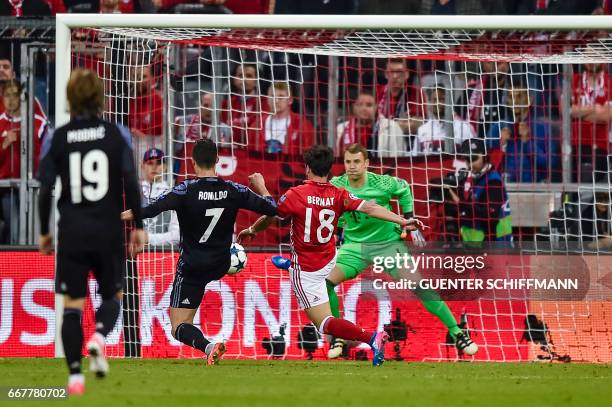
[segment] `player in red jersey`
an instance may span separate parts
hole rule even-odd
[[[356,197],[345,190],[335,187],[327,181],[334,158],[333,149],[322,145],[316,145],[308,149],[304,155],[307,180],[301,185],[291,188],[278,200],[278,217],[291,219],[291,241],[292,259],[288,266],[293,290],[300,306],[306,313],[311,322],[317,326],[322,334],[327,334],[348,340],[359,341],[369,344],[374,354],[373,365],[378,366],[384,362],[384,344],[389,337],[385,332],[371,333],[346,320],[332,317],[326,286],[326,278],[335,266],[336,248],[335,236],[338,220],[343,213],[349,211],[360,211],[372,217],[396,223],[411,230],[415,230],[423,226],[420,221],[413,219],[408,220],[380,206],[372,201],[365,201]],[[263,216],[250,227],[240,232],[238,242],[252,238],[271,224],[275,217]]]

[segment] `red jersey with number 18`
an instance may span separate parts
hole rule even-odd
[[[335,234],[338,221],[341,215],[347,211],[356,211],[363,205],[364,200],[358,198],[343,189],[336,187],[329,183],[322,183],[311,181],[305,181],[302,185],[290,188],[279,200],[278,207],[278,217],[291,219],[291,233],[292,259],[293,267],[301,271],[312,272],[320,270],[333,260],[336,253]]]

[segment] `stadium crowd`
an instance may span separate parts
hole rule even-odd
[[[458,155],[468,140],[483,140],[482,152],[488,168],[497,172],[503,182],[549,183],[562,181],[562,132],[560,119],[564,113],[571,116],[572,171],[571,182],[608,182],[612,111],[612,87],[609,65],[589,64],[572,67],[570,107],[565,106],[561,95],[563,76],[556,66],[541,65],[541,69],[548,71],[536,76],[527,63],[438,61],[394,59],[384,61],[341,59],[338,66],[340,96],[335,106],[326,105],[329,96],[322,96],[323,86],[330,75],[328,61],[321,57],[317,62],[323,69],[301,71],[302,81],[294,80],[292,60],[286,62],[290,68],[283,74],[275,70],[276,59],[284,56],[269,54],[267,61],[254,53],[233,55],[228,52],[228,87],[220,92],[212,92],[212,79],[202,86],[198,81],[194,109],[174,102],[172,135],[166,134],[161,54],[157,52],[136,67],[125,68],[130,88],[116,89],[108,102],[126,114],[121,119],[132,131],[137,159],[143,160],[142,175],[146,179],[145,168],[150,164],[152,151],[174,157],[172,172],[180,177],[191,174],[188,161],[195,142],[202,138],[213,138],[221,147],[242,148],[267,159],[292,159],[301,156],[307,147],[315,143],[332,144],[339,159],[346,146],[358,143],[366,147],[372,159],[419,160],[429,156]],[[519,0],[494,1],[474,0],[423,0],[388,2],[367,0],[325,1],[210,0],[190,1],[164,0],[136,0],[66,1],[24,0],[1,2],[1,14],[14,16],[51,15],[60,12],[130,13],[143,12],[205,13],[380,14],[610,14],[612,1],[603,0],[575,1]],[[15,73],[15,52],[8,52],[7,40],[0,49],[0,132],[2,139],[0,154],[0,180],[18,179],[21,172],[20,151],[21,85]],[[35,129],[28,166],[34,175],[37,170],[40,145],[52,124],[53,97],[46,103],[35,100],[33,113]],[[0,188],[0,243],[16,243],[17,188]],[[212,63],[205,56],[207,51],[201,47],[195,49],[198,71],[212,71]],[[337,109],[337,121],[333,125],[322,119],[330,109]],[[167,151],[166,137],[172,137],[172,151]],[[155,194],[151,180],[143,190]],[[186,78],[181,89],[190,89]]]
[[[0,15],[25,16],[41,16],[67,12],[136,13],[193,13],[206,12],[252,14],[435,14],[442,15],[517,14],[521,15],[532,14],[598,14],[611,13],[610,0],[565,0],[561,1],[547,0],[415,0],[392,1],[372,0],[99,0],[2,0],[0,4]]]

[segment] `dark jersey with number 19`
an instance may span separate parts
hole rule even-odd
[[[124,207],[124,189],[127,208],[136,208],[135,219],[138,227],[143,227],[140,215],[140,190],[137,181],[131,146],[131,138],[127,129],[98,118],[72,119],[68,124],[57,129],[53,134],[46,138],[41,153],[40,176],[42,187],[50,189],[59,175],[61,182],[61,194],[58,201],[59,218],[58,227],[59,231],[58,244],[60,249],[65,248],[71,251],[85,249],[120,249],[123,245],[123,224],[119,217]],[[48,230],[49,207],[41,209],[41,231],[44,235]]]
[[[263,197],[253,192],[245,186],[216,177],[203,177],[182,182],[150,205],[143,208],[143,218],[150,218],[156,216],[163,211],[176,210],[181,234],[181,256],[179,260],[179,271],[193,276],[206,274],[208,278],[218,279],[228,270],[230,261],[229,249],[231,245],[236,217],[240,209],[246,209],[269,216],[276,216],[277,208],[275,201],[270,197]]]

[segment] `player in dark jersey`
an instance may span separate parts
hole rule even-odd
[[[192,159],[197,178],[185,181],[178,185],[151,204],[143,208],[143,217],[148,218],[156,216],[163,211],[174,210],[177,214],[181,235],[181,250],[170,299],[170,315],[173,337],[185,344],[206,353],[208,364],[216,364],[226,349],[224,343],[211,343],[193,323],[194,316],[202,300],[206,285],[212,281],[221,279],[228,271],[230,264],[230,250],[236,217],[240,209],[247,209],[264,215],[275,216],[277,211],[276,203],[267,191],[263,177],[257,173],[248,177],[255,192],[244,186],[233,182],[224,180],[216,176],[215,167],[218,160],[216,144],[210,139],[201,139],[194,145]],[[121,216],[127,220],[131,219],[131,213],[127,211]]]
[[[333,151],[327,146],[319,145],[310,147],[304,155],[308,180],[301,185],[291,188],[279,199],[278,217],[291,219],[291,242],[292,260],[287,262],[293,290],[300,306],[322,334],[327,334],[340,338],[368,343],[374,352],[373,365],[378,366],[384,362],[384,345],[388,337],[386,332],[368,332],[349,321],[332,316],[326,286],[326,278],[335,266],[336,250],[335,237],[338,220],[344,212],[359,211],[371,217],[396,223],[410,229],[417,229],[424,225],[416,219],[406,219],[384,208],[373,201],[366,201],[356,197],[344,189],[338,188],[327,181],[334,159]],[[271,224],[273,217],[264,216],[248,229],[239,233],[239,240],[251,238]]]
[[[103,84],[93,71],[77,69],[71,74],[67,88],[67,93],[71,116],[70,122],[47,137],[41,151],[39,212],[41,228],[40,251],[45,254],[51,254],[53,250],[52,238],[49,232],[49,219],[52,197],[52,189],[59,175],[62,187],[58,203],[59,211],[56,282],[56,292],[64,295],[64,308],[61,332],[64,350],[70,373],[68,388],[68,394],[82,394],[84,390],[84,378],[81,372],[81,353],[83,338],[81,316],[85,301],[89,271],[92,270],[97,281],[102,302],[96,313],[96,331],[86,345],[90,355],[90,370],[101,377],[108,372],[108,364],[104,357],[104,341],[116,323],[120,311],[124,276],[124,252],[123,225],[120,219],[125,195],[127,207],[133,209],[136,228],[131,235],[130,247],[133,252],[141,250],[144,239],[140,209],[140,192],[133,160],[130,134],[126,129],[98,118],[104,106]]]

